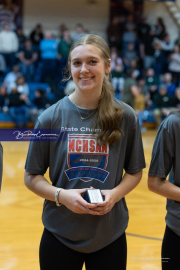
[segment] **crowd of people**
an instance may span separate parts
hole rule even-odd
[[[158,127],[162,120],[169,112],[177,110],[180,106],[180,90],[179,86],[180,66],[180,33],[176,41],[171,40],[162,18],[158,18],[155,25],[149,25],[144,17],[137,24],[134,20],[133,14],[126,17],[122,16],[117,16],[113,17],[107,29],[107,38],[111,51],[111,81],[115,90],[115,97],[125,102],[135,109],[139,116],[139,120],[142,127],[145,116],[144,112],[152,111]],[[35,27],[28,37],[24,34],[22,29],[18,28],[15,33],[8,24],[5,24],[0,34],[0,74],[2,81],[0,100],[0,107],[2,111],[11,113],[10,106],[15,107],[10,100],[10,94],[12,95],[16,89],[18,96],[18,106],[23,106],[34,108],[34,103],[30,105],[28,97],[29,92],[28,87],[28,82],[46,82],[50,84],[52,91],[64,77],[69,51],[73,41],[79,37],[88,33],[84,28],[80,23],[76,25],[76,34],[72,36],[64,23],[59,28],[59,33],[56,37],[49,31],[44,32],[40,24]],[[64,94],[68,94],[73,91],[74,85],[72,81],[67,84],[68,92],[66,88]],[[44,110],[50,102],[44,103]],[[26,118],[23,125],[28,122]],[[45,97],[45,93],[43,93],[43,98]]]

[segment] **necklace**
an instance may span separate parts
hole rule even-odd
[[[94,110],[91,114],[86,117],[82,117],[81,113],[80,113],[79,109],[76,104],[74,101],[74,103],[80,116],[81,120],[82,121],[88,118],[94,114],[96,110]]]

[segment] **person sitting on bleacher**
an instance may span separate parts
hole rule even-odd
[[[159,92],[155,95],[154,100],[154,111],[153,111],[157,126],[158,127],[160,126],[162,119],[162,117],[166,117],[168,113],[168,109],[170,108],[172,103],[171,101],[171,97],[168,93],[166,85],[161,85],[159,89]]]
[[[33,101],[33,108],[31,110],[31,119],[34,124],[36,123],[37,119],[43,111],[49,107],[50,106],[50,102],[46,95],[45,91],[44,91],[41,89],[37,89],[35,92],[35,99]]]
[[[10,94],[11,90],[11,86],[14,82],[15,84],[15,82],[20,75],[21,77],[21,73],[19,71],[19,67],[20,66],[17,65],[13,66],[13,67],[12,71],[8,73],[4,79],[2,86],[2,87],[6,89],[7,94]]]
[[[26,127],[28,120],[28,110],[29,112],[28,106],[29,100],[27,95],[19,93],[16,86],[15,86],[11,89],[11,93],[7,96],[8,100],[9,113],[12,119],[12,120],[17,128],[26,128]]]
[[[24,94],[28,96],[29,94],[29,87],[26,81],[26,79],[24,75],[22,75],[18,77],[15,83],[16,83],[18,93]]]
[[[170,73],[166,73],[165,72],[164,77],[162,84],[166,86],[168,94],[173,97],[175,94],[176,86],[172,81],[172,74]],[[161,87],[161,84],[160,85]]]

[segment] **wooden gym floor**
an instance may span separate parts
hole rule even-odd
[[[25,187],[23,182],[24,166],[28,148],[28,142],[2,142],[4,150],[4,166],[2,190],[0,196],[0,270],[39,270],[38,253],[39,243],[43,228],[41,221],[41,216],[43,200],[31,192]],[[147,189],[147,175],[151,157],[151,153],[156,131],[148,131],[143,134],[143,141],[147,167],[144,171],[142,180],[138,187],[129,194],[126,199],[129,210],[130,218],[129,225],[126,231],[127,235],[128,248],[127,267],[128,270],[159,270],[161,265],[160,260],[161,240],[163,236],[165,225],[165,207],[166,199],[152,193]]]

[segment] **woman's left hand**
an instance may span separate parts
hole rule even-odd
[[[112,209],[116,202],[113,190],[101,190],[102,195],[105,197],[105,201],[101,203],[98,203],[97,207],[93,209],[94,211],[98,211],[100,215],[103,215],[107,213]]]

